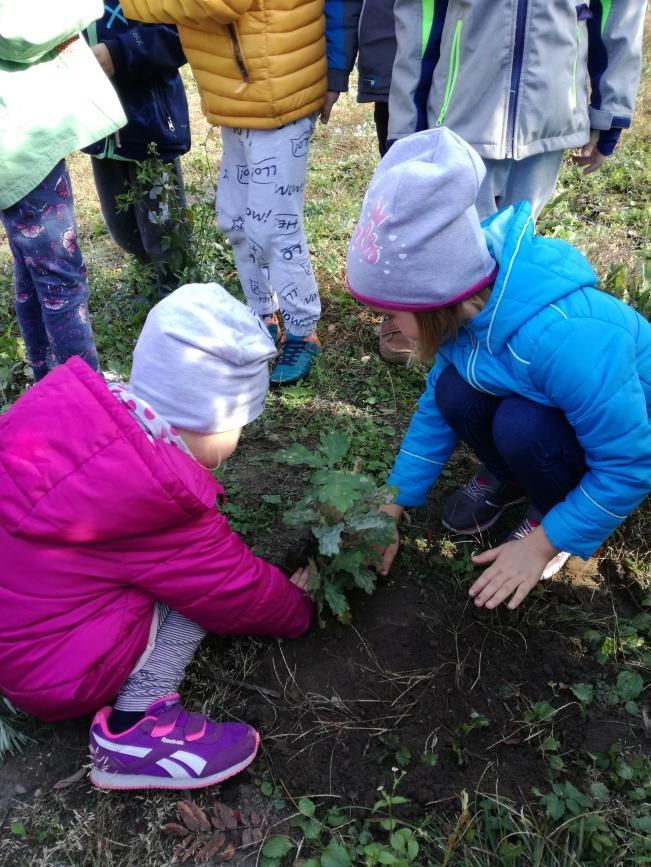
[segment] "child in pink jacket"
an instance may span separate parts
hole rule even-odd
[[[268,387],[268,361],[276,351],[267,330],[251,312],[217,284],[183,286],[151,310],[136,347],[130,384],[109,386],[79,358],[71,358],[23,395],[0,421],[0,691],[25,711],[46,720],[61,720],[97,711],[90,731],[91,780],[103,789],[200,788],[230,777],[254,761],[259,741],[258,732],[243,723],[213,723],[202,714],[184,711],[177,689],[205,631],[223,634],[252,633],[296,638],[310,626],[311,604],[304,592],[307,576],[301,569],[288,579],[279,569],[252,554],[217,509],[224,492],[208,470],[223,463],[235,449],[242,427],[262,413]]]

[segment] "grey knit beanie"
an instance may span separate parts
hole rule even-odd
[[[184,285],[159,302],[150,312],[135,347],[129,388],[139,397],[146,401],[169,422],[176,427],[200,433],[215,433],[238,428],[257,418],[263,411],[269,383],[268,361],[276,354],[275,345],[263,323],[255,314],[217,283]]]
[[[375,170],[362,206],[361,216],[348,248],[347,267],[348,286],[353,297],[365,304],[385,309],[416,311],[443,307],[467,298],[489,285],[496,276],[497,268],[484,239],[475,205],[476,197],[486,170],[478,154],[462,139],[446,127],[415,133],[396,142]]]

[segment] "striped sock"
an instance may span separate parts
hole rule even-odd
[[[141,668],[129,677],[114,702],[114,710],[143,713],[152,702],[169,694],[177,692],[188,665],[192,659],[197,648],[206,633],[202,628],[178,612],[170,611],[163,621],[156,635],[154,647],[149,658]]]

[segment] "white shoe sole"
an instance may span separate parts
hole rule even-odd
[[[191,777],[176,778],[172,777],[168,778],[135,774],[133,775],[107,772],[92,768],[89,774],[89,779],[96,787],[109,790],[161,789],[162,790],[188,790],[202,788],[217,784],[236,775],[249,766],[255,759],[259,744],[259,739],[257,740],[255,751],[243,761],[225,770],[211,776],[195,778]]]
[[[563,567],[571,555],[567,552],[561,552],[548,562],[541,576],[541,580],[547,580],[559,572]]]

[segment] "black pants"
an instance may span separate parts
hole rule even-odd
[[[138,163],[92,157],[91,161],[95,183],[103,216],[113,241],[128,253],[137,257],[140,261],[152,264],[155,273],[159,295],[164,296],[178,287],[179,281],[175,274],[182,256],[178,246],[183,244],[184,233],[181,214],[186,205],[180,159],[168,164],[171,182],[155,185],[148,189],[125,209],[117,209],[116,196],[143,188],[137,177]]]
[[[388,126],[389,120],[389,107],[388,102],[374,102],[374,118],[380,155],[382,157],[385,155],[387,148]]]

